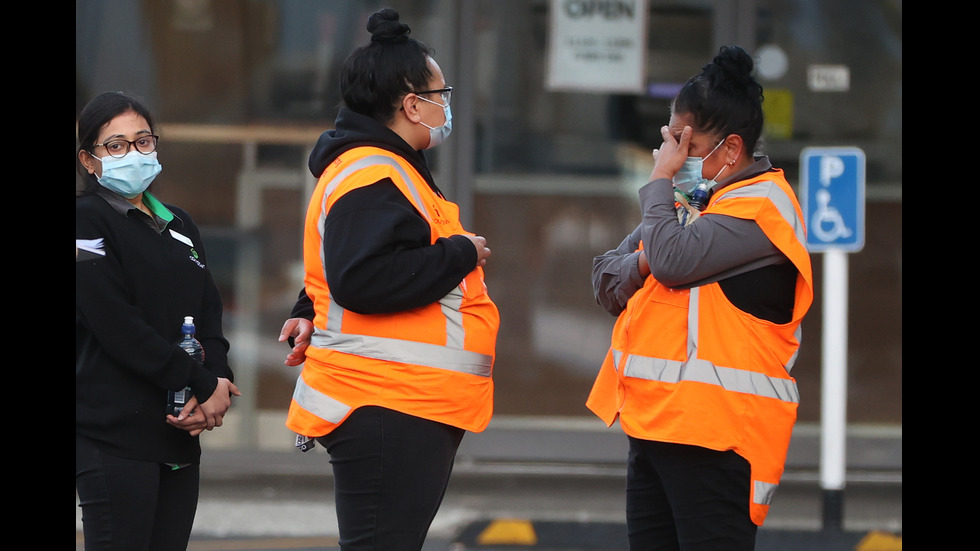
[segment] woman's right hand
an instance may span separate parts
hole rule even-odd
[[[693,130],[690,126],[684,127],[678,142],[671,133],[668,126],[664,125],[661,129],[663,142],[660,148],[653,150],[655,164],[650,177],[650,181],[662,178],[671,179],[683,165],[688,155],[690,142]]]
[[[313,324],[310,320],[303,318],[290,318],[283,325],[278,341],[285,342],[292,336],[294,344],[284,363],[286,366],[297,366],[305,362],[306,355],[305,352],[310,344],[310,340],[313,333]]]
[[[175,427],[188,432],[193,436],[201,434],[207,427],[207,421],[203,412],[199,410],[196,396],[192,395],[185,404],[179,416],[167,414],[167,423]]]

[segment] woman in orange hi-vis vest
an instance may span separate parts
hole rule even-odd
[[[800,345],[800,324],[813,299],[813,283],[800,206],[782,171],[772,167],[767,157],[753,154],[763,128],[762,87],[752,78],[753,60],[741,47],[728,46],[683,86],[673,102],[669,124],[662,128],[663,145],[653,152],[655,162],[650,182],[638,191],[643,221],[617,248],[595,258],[592,277],[596,300],[617,318],[607,354],[586,405],[610,426],[618,420],[629,441],[626,502],[630,549],[752,551],[783,468],[800,396],[790,372]]]
[[[333,129],[323,133],[310,155],[310,169],[319,181],[309,203],[304,234],[305,286],[279,337],[293,345],[285,364],[302,365],[285,424],[299,435],[297,442],[304,450],[319,442],[329,453],[334,475],[341,550],[420,550],[445,492],[464,431],[482,431],[491,420],[493,393],[492,371],[500,316],[485,287],[483,269],[490,252],[484,238],[465,231],[460,222],[458,207],[443,196],[431,176],[422,151],[440,144],[451,129],[451,89],[426,46],[408,36],[410,30],[392,9],[382,10],[368,18],[371,43],[352,52],[341,73],[342,106]]]

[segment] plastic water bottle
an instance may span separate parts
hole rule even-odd
[[[703,181],[697,185],[691,195],[689,203],[691,206],[699,211],[703,211],[708,201],[708,190],[707,186]]]
[[[204,361],[204,351],[202,345],[195,337],[196,330],[193,316],[185,316],[182,328],[183,337],[179,346],[193,358],[202,362]],[[176,416],[180,413],[184,406],[193,394],[189,386],[177,391],[168,391],[167,413]]]

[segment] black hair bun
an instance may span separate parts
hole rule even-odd
[[[403,42],[407,40],[411,30],[409,26],[399,22],[399,15],[397,11],[391,8],[385,8],[371,15],[368,20],[367,29],[372,35],[372,42],[384,44]]]
[[[750,83],[754,80],[752,76],[754,65],[753,59],[745,50],[738,46],[723,46],[720,50],[718,55],[713,59],[713,63],[721,69],[728,79],[741,84],[746,85]]]

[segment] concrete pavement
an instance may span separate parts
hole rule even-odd
[[[597,428],[592,421],[497,419],[483,434],[466,434],[446,498],[431,528],[425,551],[507,550],[625,550],[625,439],[618,429]],[[275,449],[205,449],[202,465],[202,487],[191,550],[338,549],[336,519],[332,501],[332,478],[327,455],[320,446],[306,453],[284,447]],[[757,551],[888,551],[901,548],[902,516],[901,427],[853,427],[847,437],[848,472],[841,514],[842,526],[828,528],[824,518],[824,494],[819,481],[819,429],[801,425],[795,433],[786,472],[765,525],[760,531]],[[76,530],[82,527],[76,506]]]

